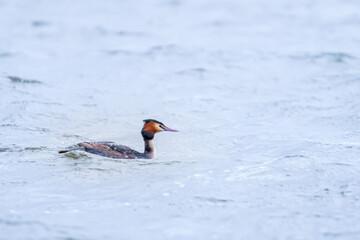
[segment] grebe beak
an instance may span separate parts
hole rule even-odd
[[[177,130],[176,130],[169,128],[165,126],[163,127],[164,131],[177,132],[179,131]]]

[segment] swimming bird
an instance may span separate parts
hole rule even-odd
[[[59,153],[64,153],[76,150],[82,150],[91,153],[111,158],[124,159],[152,159],[156,157],[155,146],[153,140],[155,134],[163,131],[176,132],[179,131],[166,127],[163,123],[153,119],[144,119],[144,125],[141,132],[145,145],[144,153],[139,152],[130,148],[126,146],[121,145],[117,145],[113,142],[83,142],[71,147],[66,150],[59,151]]]

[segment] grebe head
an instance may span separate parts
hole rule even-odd
[[[141,132],[144,139],[150,140],[153,139],[153,138],[155,134],[164,131],[177,132],[179,131],[166,127],[163,123],[153,119],[146,119],[142,121],[144,121],[144,125]]]

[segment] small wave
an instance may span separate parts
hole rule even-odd
[[[15,76],[8,76],[8,79],[10,79],[12,83],[17,83],[32,84],[43,84],[42,82],[37,80],[25,79]]]
[[[64,154],[66,155],[62,155],[65,156],[66,158],[77,159],[92,159],[89,156],[83,153],[75,153],[71,152],[69,153]]]
[[[7,185],[24,185],[28,183],[25,181],[11,181],[9,182],[4,182],[0,183],[0,184],[4,186]]]
[[[119,36],[128,37],[140,37],[144,36],[144,33],[140,32],[132,31],[117,31],[116,30],[115,35]]]
[[[343,231],[345,232],[326,232],[322,235],[326,236],[324,237],[339,238],[347,236],[352,236],[355,237],[351,239],[356,239],[360,233],[360,231],[347,231],[349,232]]]
[[[203,74],[208,72],[208,70],[204,68],[198,67],[200,68],[194,68],[186,69],[176,72],[176,74],[181,75],[195,75],[193,74],[199,75],[203,75]]]
[[[143,32],[137,31],[121,30],[115,31],[117,30],[110,30],[100,26],[98,26],[97,28],[96,26],[96,31],[102,35],[110,35],[122,37],[142,37],[146,34]]]
[[[310,158],[304,155],[286,155],[288,156],[284,156],[284,158]]]
[[[0,147],[0,153],[5,152],[20,152],[29,151],[33,152],[45,150],[48,150],[48,148],[44,146],[40,146],[36,147],[32,146],[26,147],[21,147],[14,144],[9,147],[9,146]]]
[[[105,50],[103,51],[109,55],[113,55],[111,56],[118,55],[129,55],[134,54],[130,51],[124,50]]]
[[[162,161],[151,162],[149,161],[142,161],[137,165],[142,166],[157,165],[170,165],[182,163],[181,161],[164,161],[166,162]]]
[[[25,147],[24,150],[27,151],[39,151],[47,149],[47,147],[41,146],[39,147]]]
[[[173,44],[170,44],[166,45],[157,45],[152,47],[148,50],[145,53],[146,56],[166,55],[185,55],[185,51],[178,46],[178,45]]]
[[[35,225],[42,226],[46,228],[47,228],[46,224],[36,221],[18,221],[14,220],[0,219],[0,224],[10,225],[11,226],[28,225]]]
[[[212,197],[206,197],[198,196],[194,198],[201,201],[204,201],[214,203],[225,203],[234,202],[233,200],[227,199],[223,199]]]
[[[288,56],[291,58],[297,60],[313,60],[313,61],[325,59],[333,62],[341,63],[346,61],[349,60],[357,59],[356,57],[346,53],[340,52],[324,52],[316,54],[311,54],[307,53],[302,55],[294,55]]]
[[[8,148],[0,148],[0,153],[3,152],[8,152],[12,149]]]
[[[13,56],[13,54],[9,52],[0,52],[0,58],[4,58]]]
[[[36,20],[32,22],[32,26],[35,27],[41,27],[49,25],[49,23],[45,21],[40,20]]]

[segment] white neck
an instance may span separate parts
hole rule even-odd
[[[147,157],[151,159],[156,158],[156,153],[155,146],[153,140],[145,140],[144,138],[145,145],[145,149],[144,153]]]

